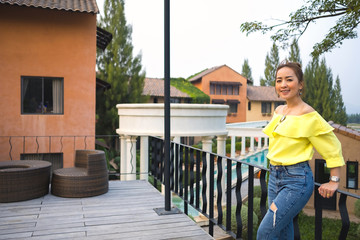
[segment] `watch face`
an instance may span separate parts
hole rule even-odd
[[[340,178],[336,176],[331,176],[330,179],[330,181],[337,182],[341,181],[340,180]]]

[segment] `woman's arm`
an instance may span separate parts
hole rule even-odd
[[[330,182],[326,183],[325,183],[320,186],[318,190],[320,195],[325,198],[329,198],[333,196],[334,192],[338,189],[339,185],[339,182],[328,181]],[[340,167],[330,168],[330,176],[336,176],[340,178]]]

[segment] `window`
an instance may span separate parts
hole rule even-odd
[[[229,95],[233,95],[233,86],[232,85],[228,85],[227,87],[228,91],[227,90],[228,94]]]
[[[262,102],[261,106],[261,110],[262,114],[271,114],[271,102]]]
[[[230,100],[227,100],[227,105],[228,103],[229,107],[228,113],[232,113],[236,114],[238,109],[238,105],[240,102],[240,101],[232,99],[228,99]]]
[[[216,86],[216,90],[215,94],[217,95],[221,95],[221,85],[217,85],[219,84],[215,85]]]
[[[237,113],[238,104],[236,103],[229,103],[229,113]]]
[[[239,95],[239,86],[234,86],[233,88],[234,92],[233,90],[233,95]]]
[[[39,77],[21,77],[21,114],[63,114],[64,110],[63,101],[64,95],[63,78]]]
[[[239,88],[241,85],[241,83],[237,82],[231,82],[214,81],[210,82],[210,94],[215,95],[239,95]]]
[[[351,189],[358,189],[358,162],[352,161],[347,161],[346,164],[346,188]]]
[[[180,103],[180,101],[181,103],[180,98],[170,98],[170,103]]]
[[[284,102],[274,102],[274,109],[275,109],[279,106],[284,104]]]
[[[215,93],[215,86],[217,85],[213,84],[210,84],[210,94],[214,95]]]
[[[227,86],[226,85],[222,85],[222,93],[220,94],[224,95],[227,95]]]
[[[251,108],[251,102],[249,100],[248,105],[248,109],[250,112]]]

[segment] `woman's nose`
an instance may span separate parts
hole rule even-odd
[[[281,87],[286,87],[287,85],[286,81],[282,81],[281,83]]]

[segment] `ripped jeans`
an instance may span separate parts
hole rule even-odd
[[[293,240],[294,236],[293,218],[301,211],[308,201],[312,194],[314,187],[313,175],[310,167],[307,161],[288,166],[276,166],[270,165],[270,173],[268,187],[268,200],[269,208],[260,225],[257,234],[257,240],[265,240],[267,239],[272,240],[276,239]]]

